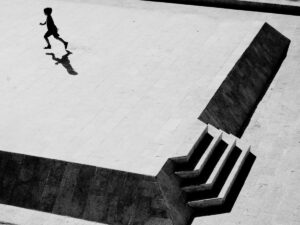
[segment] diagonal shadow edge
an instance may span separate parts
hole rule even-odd
[[[231,212],[232,209],[243,187],[252,167],[256,159],[256,156],[251,153],[250,153],[245,162],[240,172],[240,173],[234,183],[233,187],[229,193],[229,194],[226,201],[225,201],[223,205],[214,207],[208,207],[202,210],[203,211],[194,212],[193,217],[209,216],[212,215],[227,213]]]
[[[224,80],[198,118],[205,123],[212,125],[236,136],[241,137],[248,125],[259,103],[263,98],[285,58],[291,41],[268,24],[266,22],[257,34],[254,39],[236,63]]]
[[[181,4],[198,6],[211,7],[229,9],[237,10],[250,11],[266,13],[273,13],[277,14],[290,15],[299,16],[300,14],[300,8],[299,6],[279,4],[273,3],[255,2],[251,1],[229,0],[141,0],[144,1],[162,2],[166,3]]]

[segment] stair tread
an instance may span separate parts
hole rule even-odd
[[[187,203],[190,207],[195,208],[200,208],[202,207],[216,205],[221,204],[223,203],[223,199],[218,197],[214,197],[216,198],[211,198],[199,200],[191,201]]]
[[[246,159],[247,155],[248,155],[250,150],[250,145],[246,150],[242,151],[234,166],[229,175],[219,195],[219,197],[224,198],[226,198],[228,193],[230,190],[238,174]]]
[[[211,174],[206,183],[208,184],[212,184],[213,185],[221,171],[227,160],[229,156],[236,144],[236,140],[234,140],[228,145],[218,162]]]
[[[197,208],[207,206],[214,206],[222,204],[225,201],[230,190],[245,160],[250,151],[250,147],[245,150],[242,150],[242,151],[234,165],[225,183],[222,188],[217,197],[213,197],[205,199],[189,201],[188,204],[191,207]]]
[[[192,185],[188,186],[182,188],[182,190],[189,193],[201,191],[206,190],[208,190],[212,188],[217,178],[226,162],[226,160],[230,154],[235,145],[236,141],[234,140],[228,145],[225,151],[222,155],[220,159],[215,167],[208,180],[204,183],[196,185]]]
[[[202,131],[199,137],[196,142],[191,149],[188,154],[188,155],[176,157],[173,157],[172,160],[176,163],[188,163],[193,155],[194,153],[194,152],[199,144],[203,139],[206,134],[207,134],[208,130],[208,126],[206,125],[204,129]]]
[[[219,133],[215,136],[214,137],[212,141],[198,162],[195,168],[195,170],[199,170],[200,173],[205,164],[213,152],[213,151],[221,139],[222,137],[222,132],[217,132]]]
[[[218,133],[213,139],[196,165],[194,170],[183,171],[179,171],[175,172],[176,175],[183,179],[188,178],[194,178],[200,174],[205,164],[213,152],[213,151],[217,145],[220,141],[222,137],[222,132],[220,131],[218,131]]]
[[[175,174],[183,178],[193,177],[198,175],[200,173],[196,170],[192,170],[190,171],[181,171],[175,172]]]
[[[208,126],[206,125],[205,129],[201,132],[201,134],[198,139],[197,141],[193,146],[190,152],[189,152],[187,156],[188,158],[189,161],[190,159],[194,153],[194,151],[195,151],[197,147],[203,139],[206,134],[207,134],[208,130]]]
[[[210,185],[204,184],[200,184],[198,185],[193,185],[187,186],[182,188],[183,191],[189,193],[200,191],[207,190],[210,188]]]

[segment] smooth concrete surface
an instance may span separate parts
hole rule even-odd
[[[1,204],[0,205],[0,224],[11,225],[42,225],[40,224],[47,225],[58,225],[56,224],[65,225],[101,225],[102,223],[97,222],[93,222],[85,220],[77,219],[69,217],[57,215],[56,214],[48,213],[32,210],[17,207]]]
[[[27,2],[18,0],[1,2],[1,12],[6,20],[1,20],[1,30],[7,30],[1,38],[1,70],[4,74],[0,83],[1,103],[0,149],[8,151],[93,165],[102,167],[155,176],[168,158],[178,155],[184,155],[190,150],[177,147],[198,132],[193,125],[221,80],[214,81],[219,74],[227,63],[232,67],[239,56],[246,48],[261,26],[260,22],[247,21],[225,22],[199,15],[175,14],[152,11],[104,6],[100,4],[89,4],[52,1],[53,16],[62,37],[69,41],[70,50],[74,53],[69,55],[70,65],[79,75],[68,74],[68,70],[44,53],[53,53],[57,59],[65,54],[62,44],[51,38],[53,49],[44,51],[45,42],[43,38],[45,28],[37,24],[45,19],[43,9],[50,2],[37,1]]]
[[[291,40],[291,46],[286,59],[261,103],[256,110],[243,138],[252,146],[252,150],[257,159],[235,204],[230,213],[196,218],[192,224],[246,224],[284,224],[294,225],[300,223],[299,168],[299,121],[300,17],[221,9],[129,0],[41,1],[2,0],[0,4],[1,19],[0,23],[1,35],[0,40],[1,106],[0,148],[4,150],[73,161],[149,174],[156,172],[168,157],[187,154],[189,147],[179,149],[179,145],[191,146],[200,129],[195,120],[264,22],[268,22]],[[73,77],[60,65],[56,65],[50,56],[45,54],[43,36],[45,29],[37,25],[44,20],[41,9],[51,5],[54,9],[53,15],[62,36],[70,41],[70,64],[79,74]],[[4,205],[0,205],[0,221],[18,224],[95,224],[84,221]],[[56,57],[64,55],[63,47],[51,39]],[[184,85],[188,90],[180,102],[175,101]],[[178,106],[169,111],[171,102]],[[152,137],[156,142],[147,142],[147,137]],[[130,90],[135,91],[136,95],[130,95]],[[172,147],[177,146],[176,152]]]

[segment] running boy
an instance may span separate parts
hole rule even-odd
[[[51,16],[52,10],[52,8],[45,8],[44,10],[44,14],[48,17],[47,18],[45,22],[46,23],[40,23],[40,25],[45,25],[47,24],[48,31],[45,33],[44,37],[48,45],[43,49],[51,49],[51,46],[48,37],[50,37],[52,34],[54,37],[54,38],[60,41],[64,44],[65,49],[67,49],[68,44],[69,43],[63,40],[63,39],[59,37],[58,30],[54,23],[54,22]]]

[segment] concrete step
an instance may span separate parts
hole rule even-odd
[[[236,144],[236,140],[233,141],[233,142],[228,145],[225,151],[218,162],[212,173],[206,183],[207,185],[211,187],[215,182],[219,175],[222,169],[225,164],[225,163],[229,156]]]
[[[213,171],[206,182],[206,183],[201,184],[197,185],[193,185],[185,187],[182,188],[183,191],[189,193],[202,191],[212,189],[214,184],[218,177],[225,163],[236,144],[236,140],[233,140],[227,147],[224,153],[223,153],[216,166],[215,166]]]
[[[220,131],[218,131],[218,133],[213,139],[198,162],[195,167],[195,170],[191,171],[181,171],[175,172],[176,175],[182,179],[185,179],[194,178],[200,174],[203,168],[208,160],[212,154],[214,150],[220,141],[222,137],[222,132]]]
[[[189,163],[194,156],[195,156],[196,152],[197,149],[200,144],[203,140],[205,135],[207,134],[208,130],[208,126],[206,125],[202,131],[199,137],[188,154],[189,155],[178,157],[173,157],[172,160],[177,164],[182,164]]]
[[[242,150],[229,175],[226,180],[224,185],[223,185],[221,190],[216,197],[212,197],[205,199],[196,200],[190,201],[187,203],[190,207],[195,208],[201,208],[215,206],[221,205],[225,202],[228,195],[237,176],[238,176],[239,172],[243,165],[250,151],[250,147],[249,146],[246,150]]]

